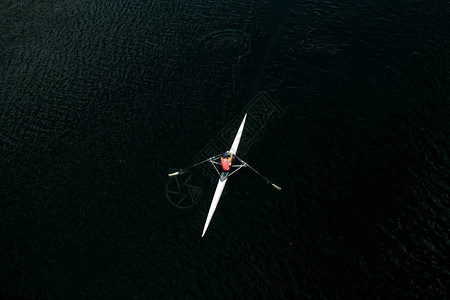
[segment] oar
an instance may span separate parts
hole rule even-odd
[[[243,161],[243,160],[238,157],[239,161],[240,160],[242,164],[243,162],[244,167],[248,167],[257,174],[265,180],[267,184],[268,183],[271,184],[274,188],[280,191],[282,188],[273,183],[267,178],[262,175],[256,170],[247,163]]]
[[[217,158],[221,156],[223,154],[218,154],[218,155],[211,157],[205,160],[195,164],[191,166],[184,169],[180,169],[179,171],[168,174],[169,177],[175,176],[179,175],[183,173],[187,170],[197,166],[204,163],[212,160]]]

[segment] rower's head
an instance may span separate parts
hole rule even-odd
[[[223,155],[224,158],[226,158],[230,157],[230,155],[229,151],[226,151]]]

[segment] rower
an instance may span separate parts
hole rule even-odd
[[[228,172],[232,163],[232,156],[233,156],[232,152],[228,151],[226,151],[221,158],[221,163],[222,169],[224,172]]]

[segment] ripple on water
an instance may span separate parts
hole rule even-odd
[[[250,47],[250,42],[247,35],[243,32],[238,30],[228,29],[229,30],[217,31],[213,32],[208,35],[202,40],[201,45],[202,50],[206,52],[210,56],[217,58],[226,59],[234,59],[243,56],[247,55]]]

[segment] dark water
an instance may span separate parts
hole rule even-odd
[[[136,298],[159,299],[343,299],[358,298],[401,299],[443,299],[449,296],[445,288],[450,276],[448,260],[449,237],[450,57],[450,4],[446,1],[282,1],[118,1],[6,1],[0,2],[0,222],[0,290],[3,298]],[[282,117],[269,120],[258,140],[253,141],[244,158],[285,189],[279,193],[246,170],[230,180],[205,238],[200,238],[210,201],[208,193],[191,209],[177,209],[166,199],[167,172],[200,161],[199,152],[237,115],[240,119],[247,108],[261,92],[277,103]],[[210,193],[216,183],[206,181],[205,187]]]

